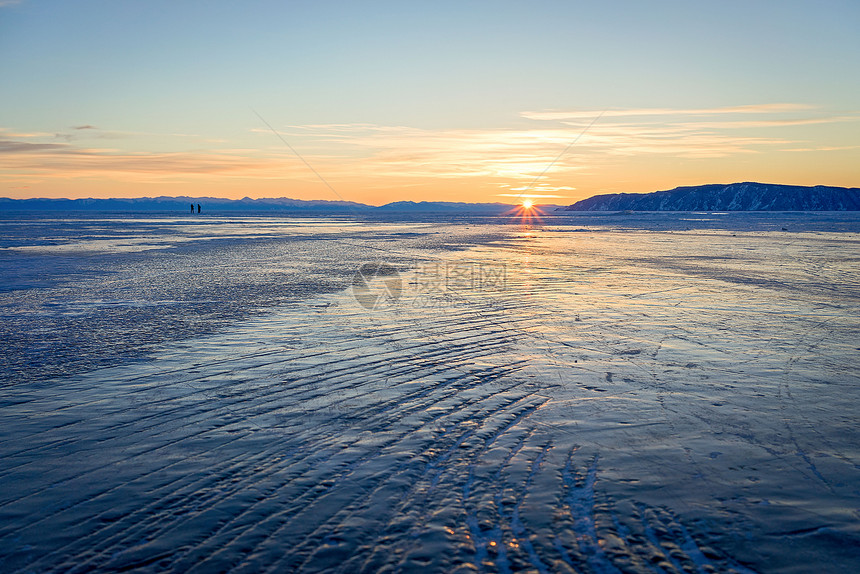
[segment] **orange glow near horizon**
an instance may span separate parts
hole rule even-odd
[[[228,199],[284,197],[301,200],[351,201],[371,205],[380,205],[397,201],[495,202],[516,204],[521,210],[524,206],[515,198],[500,197],[499,188],[495,182],[470,179],[397,180],[393,181],[365,178],[351,179],[326,177],[336,194],[320,182],[306,178],[292,178],[188,175],[184,173],[162,178],[110,176],[102,178],[92,174],[80,178],[68,173],[65,177],[47,177],[43,174],[3,173],[0,167],[0,197],[15,199],[40,198],[123,198],[168,196],[213,197]],[[799,164],[787,164],[750,173],[741,164],[725,170],[716,168],[696,170],[694,166],[682,166],[674,172],[656,164],[627,172],[623,179],[604,178],[597,174],[584,176],[574,192],[566,192],[563,197],[544,201],[565,206],[598,194],[621,193],[647,193],[682,186],[750,181],[766,183],[812,186],[821,185],[860,187],[860,175],[855,177],[856,168],[838,170],[840,166],[822,162],[815,171],[806,170]],[[833,167],[829,173],[822,173],[821,168]],[[533,204],[532,211],[540,207]]]
[[[0,198],[115,198],[169,196],[216,197],[228,199],[285,197],[302,200],[352,201],[376,206],[397,201],[498,202],[501,196],[512,202],[550,201],[564,206],[597,194],[654,192],[681,186],[749,181],[799,185],[860,186],[860,170],[856,162],[856,137],[849,124],[860,121],[860,114],[837,116],[811,106],[777,104],[709,109],[647,109],[613,110],[588,128],[594,111],[520,112],[527,128],[419,128],[363,124],[341,124],[278,126],[277,134],[249,119],[244,127],[219,139],[179,134],[150,135],[86,126],[55,132],[0,127]],[[534,196],[516,193],[529,188]],[[119,148],[103,148],[107,140]]]

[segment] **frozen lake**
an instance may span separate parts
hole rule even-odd
[[[264,218],[3,218],[0,222],[2,372],[0,376],[0,563],[7,572],[114,570],[272,572],[761,572],[860,571],[860,214],[581,214],[527,224],[485,219],[400,221]]]

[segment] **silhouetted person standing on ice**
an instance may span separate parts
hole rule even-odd
[[[192,202],[191,207],[191,212],[193,215],[194,211],[194,205]]]
[[[197,213],[199,214],[201,211],[201,205],[199,204],[197,204]]]

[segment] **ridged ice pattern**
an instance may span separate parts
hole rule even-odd
[[[858,397],[858,240],[848,235],[808,235],[787,243],[772,233],[660,233],[558,228],[511,230],[505,239],[458,252],[412,246],[409,255],[388,247],[387,259],[423,254],[411,267],[398,263],[401,292],[369,311],[352,297],[362,289],[313,296],[231,324],[215,333],[161,346],[148,360],[3,389],[0,413],[0,561],[9,572],[167,571],[214,572],[776,572],[807,571],[823,561],[846,572],[856,566],[860,472],[855,409]],[[462,281],[477,269],[489,273],[490,282]],[[371,277],[368,286],[385,295],[383,278]]]

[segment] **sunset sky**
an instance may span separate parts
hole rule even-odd
[[[544,202],[566,204],[599,193],[652,191],[686,185],[743,181],[860,187],[860,3],[856,1],[516,1],[320,1],[0,0],[0,197],[128,197],[169,195],[346,200],[374,204],[403,200],[516,202],[522,193]],[[326,186],[290,147],[328,182]]]

